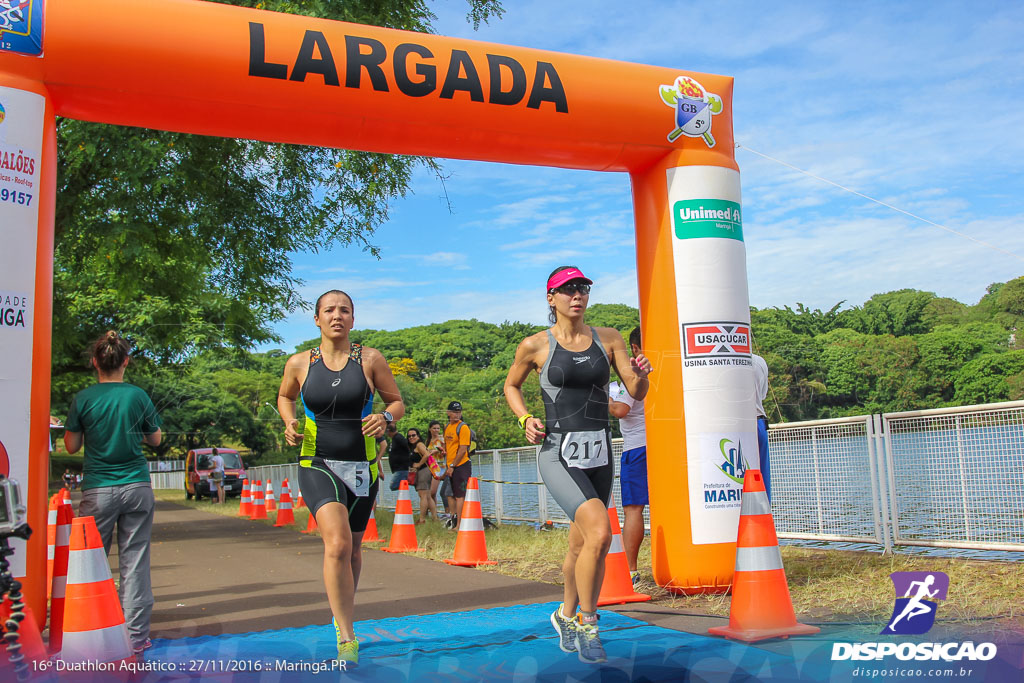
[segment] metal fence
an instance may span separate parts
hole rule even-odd
[[[1024,401],[772,425],[768,433],[772,467],[772,510],[780,538],[868,543],[888,552],[895,545],[1024,551],[1024,405]],[[532,447],[479,451],[473,457],[473,473],[479,480],[483,515],[499,522],[569,521],[542,484],[537,467],[537,447]],[[251,467],[247,473],[251,479],[273,480],[277,489],[286,476],[292,483],[293,497],[298,486],[298,464]],[[380,508],[394,508],[398,494],[389,489],[391,474],[386,460],[381,467]],[[154,487],[182,489],[182,473],[153,473]],[[622,441],[612,440],[615,469],[614,500],[620,500],[619,467]],[[415,509],[419,496],[412,494]]]
[[[157,489],[175,489],[184,492],[185,472],[183,470],[172,472],[150,472],[150,477],[152,488]]]
[[[999,550],[1024,550],[1024,402],[1007,403],[876,415],[882,431],[894,543],[904,545]]]
[[[890,542],[883,516],[885,490],[879,478],[877,440],[871,415],[836,419],[771,425],[768,431],[772,489],[772,512],[778,534],[781,538],[876,543],[889,550]]]
[[[185,468],[185,460],[150,460],[148,462],[149,472],[168,472],[183,471]]]

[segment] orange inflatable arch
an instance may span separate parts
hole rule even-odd
[[[9,473],[25,485],[33,538],[14,558],[14,575],[26,577],[30,605],[40,614],[44,606],[45,548],[53,235],[56,165],[55,116],[173,131],[375,151],[629,173],[632,181],[637,239],[637,269],[644,345],[656,368],[646,405],[654,572],[658,584],[683,592],[728,590],[733,569],[743,451],[756,453],[749,356],[749,318],[738,172],[733,153],[732,78],[185,0],[23,0],[21,14],[0,11],[0,220],[6,245],[0,256],[0,450],[9,453]]]

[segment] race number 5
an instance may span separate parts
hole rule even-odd
[[[339,477],[356,497],[364,497],[369,495],[370,479],[369,462],[353,462],[328,460],[324,463]]]

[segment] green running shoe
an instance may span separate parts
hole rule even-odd
[[[338,654],[337,659],[349,665],[357,665],[359,656],[358,639],[349,640],[345,640],[336,621],[332,617],[332,622],[335,629]]]
[[[338,643],[338,660],[345,663],[346,667],[358,665],[359,653],[359,645],[358,640],[351,640]]]
[[[579,660],[585,663],[596,663],[605,662],[607,657],[599,636],[597,623],[584,623],[577,618],[577,622],[575,626],[576,638],[576,648]]]
[[[576,619],[571,617],[568,618],[561,615],[562,605],[559,605],[552,614],[550,620],[559,636],[559,647],[564,652],[570,653],[576,651]]]

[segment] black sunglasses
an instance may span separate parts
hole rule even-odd
[[[547,293],[551,294],[560,293],[568,296],[572,296],[577,292],[582,295],[589,295],[591,289],[591,285],[582,283],[568,283],[556,288],[549,289]]]

